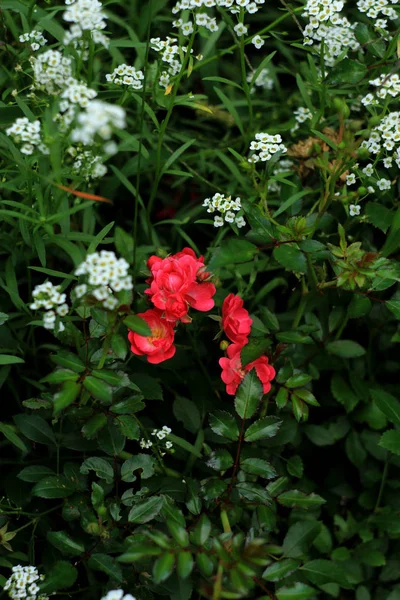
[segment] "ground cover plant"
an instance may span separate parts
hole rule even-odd
[[[43,600],[66,597],[99,600],[288,599],[393,600],[400,598],[400,396],[399,392],[400,244],[399,169],[400,165],[399,56],[400,7],[396,0],[279,0],[103,0],[32,1],[2,0],[0,7],[0,220],[0,370],[1,404],[0,583],[3,597]]]

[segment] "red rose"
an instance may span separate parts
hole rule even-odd
[[[160,310],[167,321],[175,324],[179,320],[185,323],[191,322],[188,313],[190,306],[200,311],[207,311],[213,308],[214,304],[212,297],[216,291],[215,287],[212,283],[203,281],[210,276],[205,270],[203,257],[197,258],[193,250],[186,248],[180,252],[164,259],[155,256],[149,257],[148,266],[152,274],[148,282],[150,287],[144,292],[149,295],[154,306]]]
[[[268,393],[271,388],[271,382],[275,376],[275,369],[269,363],[268,357],[263,356],[248,364],[243,369],[241,362],[241,351],[243,346],[236,344],[231,344],[227,350],[227,357],[220,358],[219,363],[223,370],[221,376],[222,381],[226,384],[226,392],[231,395],[235,395],[237,388],[246,375],[251,369],[255,368],[258,377],[263,385],[263,394]]]
[[[147,355],[148,362],[154,364],[160,363],[174,356],[176,349],[174,345],[174,331],[172,325],[162,318],[160,314],[157,310],[152,309],[138,315],[147,322],[151,330],[151,336],[143,336],[129,330],[128,338],[131,344],[131,352],[137,355]]]
[[[233,294],[229,294],[224,300],[222,308],[222,327],[227,337],[235,344],[245,345],[248,341],[248,336],[251,330],[252,321],[247,310],[243,306],[244,303],[242,298]]]

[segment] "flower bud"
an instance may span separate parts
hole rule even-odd
[[[368,149],[364,147],[360,147],[357,152],[357,157],[361,159],[368,159],[370,154]]]
[[[226,340],[222,340],[220,343],[220,348],[223,352],[224,351],[228,348],[229,344],[230,343]]]
[[[350,114],[350,110],[346,103],[343,99],[339,97],[335,97],[332,102],[333,106],[337,111],[340,114],[345,118],[348,118]]]
[[[362,186],[358,188],[358,194],[361,196],[365,195],[367,192],[367,191],[366,187]]]
[[[368,125],[372,127],[379,125],[381,121],[381,117],[380,117],[376,115],[374,116],[372,116],[368,121]]]

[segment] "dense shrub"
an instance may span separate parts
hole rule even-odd
[[[49,597],[118,600],[222,598],[396,600],[400,595],[399,525],[400,403],[398,396],[400,295],[398,291],[400,234],[399,182],[400,150],[398,0],[276,2],[260,0],[153,0],[37,2],[25,0],[1,0],[0,54],[1,284],[0,356],[2,472],[0,510],[0,582],[10,597],[44,600]]]

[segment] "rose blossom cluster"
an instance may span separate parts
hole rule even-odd
[[[147,264],[152,276],[147,281],[149,288],[145,291],[154,307],[139,315],[148,325],[151,331],[151,335],[147,336],[140,335],[134,331],[130,331],[128,337],[131,344],[131,350],[135,355],[147,356],[148,363],[157,364],[174,357],[176,349],[174,345],[175,328],[179,322],[190,323],[191,319],[188,312],[191,308],[203,312],[210,310],[214,307],[213,297],[216,291],[214,284],[209,281],[211,275],[206,270],[203,256],[197,258],[193,250],[185,247],[182,251],[163,259],[154,255],[150,257]]]
[[[252,320],[248,312],[243,306],[243,299],[231,293],[225,299],[222,308],[222,327],[225,334],[232,343],[227,348],[226,352],[227,356],[220,359],[219,363],[222,368],[221,380],[226,384],[226,392],[234,396],[239,385],[249,371],[254,368],[258,377],[263,385],[263,390],[264,394],[269,392],[271,388],[271,382],[275,376],[275,369],[269,364],[269,360],[267,356],[262,356],[243,367],[241,361],[241,352],[243,348],[248,342],[248,337],[251,331]]]

